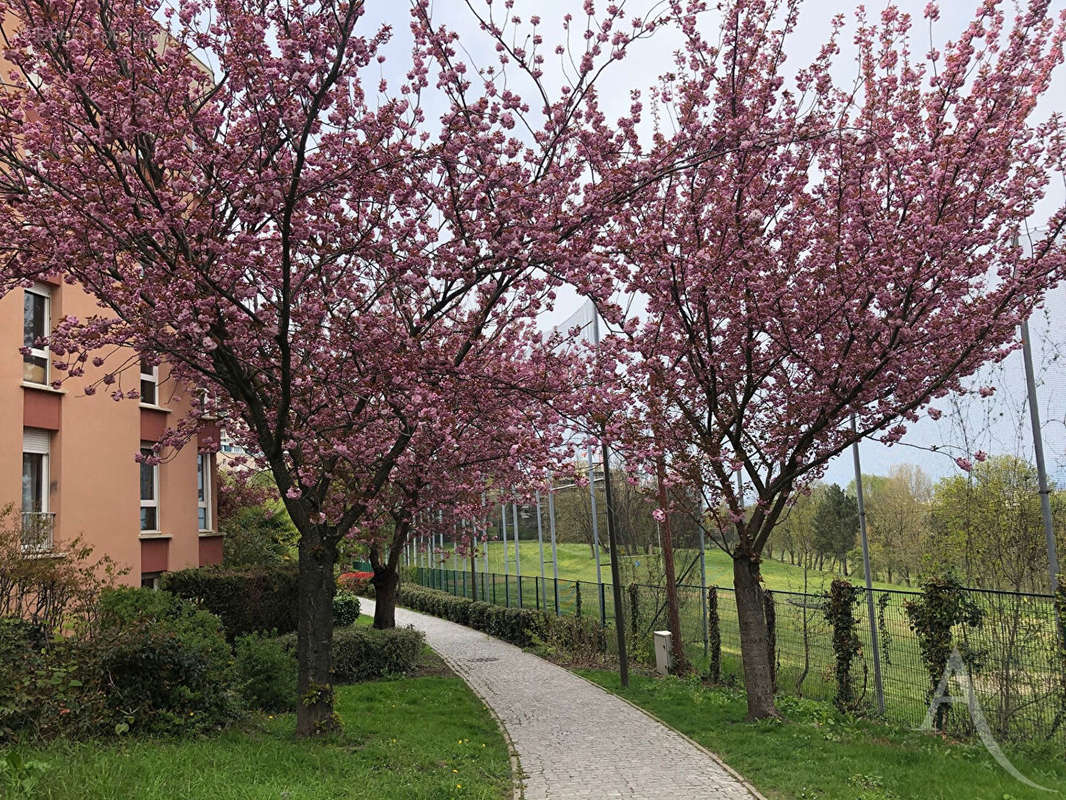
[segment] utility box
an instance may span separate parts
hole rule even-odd
[[[653,633],[656,665],[656,672],[661,675],[668,675],[672,666],[672,635],[670,631],[666,630],[660,630]]]

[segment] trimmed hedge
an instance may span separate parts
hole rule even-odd
[[[392,675],[402,675],[414,670],[425,642],[421,632],[409,627],[383,630],[355,626],[334,629],[331,646],[333,681],[339,684],[354,683]],[[295,634],[287,634],[277,639],[287,652],[295,653],[297,640]]]
[[[277,566],[234,570],[220,567],[206,567],[166,573],[162,576],[162,589],[197,603],[204,608],[220,617],[229,641],[247,633],[275,631],[284,634],[297,630],[298,594],[297,568],[290,566]]]
[[[601,654],[607,651],[607,638],[604,631],[592,621],[566,617],[559,618],[534,609],[507,608],[452,595],[441,591],[418,586],[400,585],[396,599],[400,605],[468,626],[521,647],[525,647],[550,640],[559,646],[571,651],[584,653],[590,650]]]

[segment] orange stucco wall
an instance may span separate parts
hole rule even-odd
[[[85,377],[66,381],[60,393],[23,384],[21,356],[24,290],[18,288],[0,299],[0,507],[12,502],[16,511],[20,509],[23,425],[53,429],[50,458],[50,510],[55,512],[56,550],[63,550],[63,542],[79,536],[94,548],[95,555],[107,554],[128,572],[121,580],[138,586],[143,572],[192,567],[221,560],[221,539],[198,532],[196,442],[191,442],[160,465],[159,518],[160,538],[150,538],[140,533],[139,466],[134,459],[142,440],[156,439],[166,425],[178,422],[191,401],[169,377],[165,364],[160,369],[159,404],[164,410],[149,409],[132,400],[113,401],[107,388],[100,385],[97,395],[85,396],[83,386],[104,373],[88,365]],[[75,286],[64,285],[52,287],[51,323],[67,314],[85,318],[100,311],[94,299]],[[131,364],[119,377],[119,387],[130,388],[139,386],[138,360],[130,358]]]
[[[194,440],[160,466],[159,537],[150,539],[140,534],[139,465],[133,460],[143,438],[156,439],[167,425],[176,423],[188,408],[188,401],[168,378],[165,365],[160,368],[159,404],[164,410],[147,410],[132,400],[112,401],[105,386],[95,396],[85,396],[83,386],[104,374],[87,364],[85,377],[68,381],[60,392],[22,385],[22,337],[24,290],[17,289],[0,298],[0,510],[10,502],[16,514],[20,510],[23,426],[51,429],[49,510],[55,513],[55,550],[62,551],[64,542],[78,536],[93,547],[96,555],[106,554],[129,572],[121,580],[138,586],[142,572],[190,567],[221,560],[221,537],[200,535],[197,519],[197,444]],[[67,314],[84,319],[101,312],[94,299],[77,287],[49,280],[52,287],[51,324]],[[120,377],[120,387],[131,388],[139,386],[138,361],[129,354],[131,365]],[[9,35],[17,26],[17,20],[8,14],[0,23]],[[212,497],[212,522],[216,521],[217,496]],[[0,56],[0,71],[6,73],[11,66]]]

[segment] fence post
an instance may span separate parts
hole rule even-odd
[[[492,599],[492,604],[495,605],[497,604],[496,588],[496,574],[492,572],[492,593],[491,591]]]
[[[509,585],[509,576],[506,572],[504,575],[505,583],[505,601],[506,607],[511,607],[509,602],[510,598]]]
[[[605,586],[601,581],[598,585],[599,589],[600,613],[601,628],[605,629],[606,625],[605,596]],[[611,557],[614,557],[613,553]],[[617,616],[617,609],[616,614]]]
[[[534,576],[535,586],[536,603],[536,607],[539,611],[541,609],[540,598],[540,579]]]
[[[582,617],[582,602],[580,585],[580,581],[575,581],[575,598],[576,610],[575,615],[578,619]]]

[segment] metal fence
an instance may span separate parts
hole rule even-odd
[[[955,637],[970,669],[981,710],[995,736],[1001,741],[1066,741],[1066,675],[1057,655],[1058,637],[1052,596],[969,589],[970,597],[986,612],[979,628],[960,629]],[[547,612],[596,618],[606,628],[616,619],[611,584],[491,573],[475,573],[421,567],[412,570],[414,580],[422,585],[500,605],[540,609]],[[835,657],[832,647],[832,630],[821,609],[825,595],[773,590],[775,651],[777,693],[831,701],[835,693]],[[915,728],[922,723],[929,708],[932,680],[922,661],[919,641],[909,624],[904,604],[920,596],[917,592],[874,589],[887,721]],[[651,631],[666,627],[664,588],[637,584],[625,592],[621,617],[634,641],[631,650],[635,659],[648,662],[652,659]],[[678,586],[682,634],[687,655],[698,668],[706,670],[709,655],[707,605],[699,586]],[[739,626],[732,588],[716,587],[721,647],[721,680],[742,686]],[[869,623],[864,596],[856,611],[863,648],[852,667],[862,706],[873,710],[874,685]],[[954,736],[972,735],[973,722],[966,709],[958,705],[947,714],[947,729]],[[951,692],[960,696],[965,688],[953,682]]]

